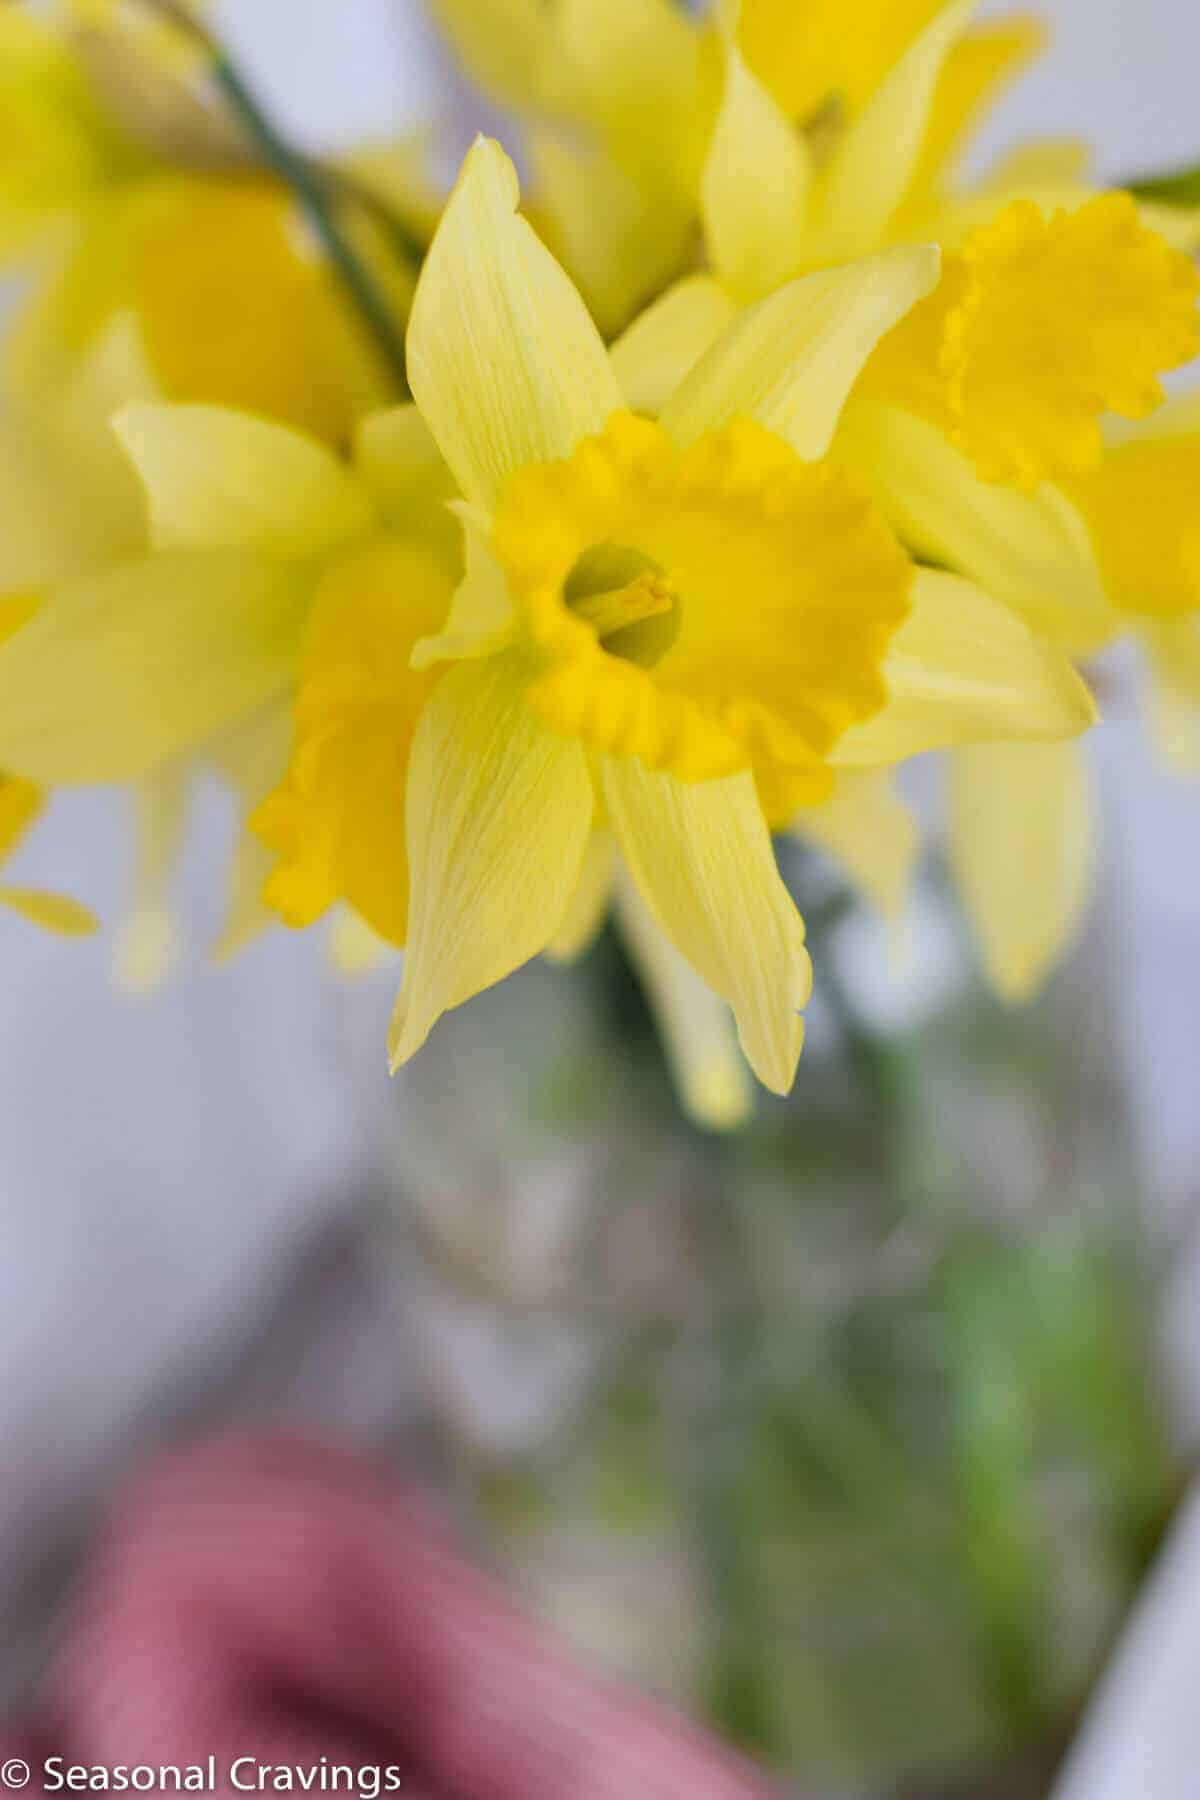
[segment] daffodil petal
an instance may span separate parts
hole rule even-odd
[[[531,174],[538,201],[538,217],[548,245],[577,284],[601,332],[610,336],[625,327],[648,296],[659,293],[687,263],[695,230],[694,203],[688,198],[665,191],[661,185],[626,172],[595,140],[535,126],[527,134]]]
[[[1177,206],[1140,200],[1138,204],[1138,217],[1143,226],[1158,233],[1172,248],[1195,254],[1200,247],[1200,206]]]
[[[1149,696],[1147,710],[1155,748],[1166,769],[1188,779],[1200,774],[1200,612],[1185,617],[1146,620],[1142,632],[1149,665]]]
[[[76,492],[69,468],[33,435],[8,420],[0,427],[0,588],[25,589],[45,587],[79,572],[107,553],[107,523],[97,520],[86,502],[79,511],[72,505],[63,506],[64,496],[74,501]]]
[[[691,369],[738,316],[739,308],[729,292],[710,275],[698,274],[678,282],[642,313],[613,344],[610,353],[614,371],[628,406],[635,411],[655,416]]]
[[[189,758],[180,758],[134,784],[135,851],[132,901],[129,913],[119,928],[114,949],[114,971],[118,986],[133,995],[147,995],[160,989],[172,976],[180,953],[181,935],[171,889],[183,846],[192,791],[193,770]]]
[[[326,939],[329,961],[339,973],[349,978],[366,975],[397,956],[395,947],[373,930],[371,926],[349,906],[338,907],[330,922]]]
[[[1070,944],[1083,920],[1094,859],[1094,823],[1086,762],[1081,746],[1073,743],[1029,744],[977,745],[955,751],[950,759],[950,849],[952,865],[966,909],[982,947],[989,978],[1002,996],[1015,1002],[1030,998]]]
[[[686,444],[740,416],[749,416],[788,441],[805,460],[819,460],[828,448],[849,390],[880,338],[936,285],[940,263],[935,246],[892,250],[847,266],[801,277],[746,311],[718,338],[662,409],[662,423],[678,442]]]
[[[61,387],[44,384],[22,401],[13,401],[0,429],[0,592],[48,586],[135,553],[144,542],[146,508],[141,486],[109,429],[113,407],[144,395],[147,379],[140,366],[135,325],[127,315],[119,315],[101,335]]]
[[[0,9],[0,103],[5,121],[4,161],[0,168],[0,252],[6,256],[25,249],[47,226],[85,202],[109,172],[106,164],[118,139],[91,93],[88,79],[59,22],[31,15],[28,9],[6,6]]]
[[[833,453],[868,483],[894,527],[915,554],[967,576],[1016,609],[1034,627],[1077,653],[1097,647],[1112,636],[1119,623],[1105,589],[1087,527],[1076,506],[1057,488],[1044,484],[1032,494],[980,479],[971,463],[935,425],[903,410],[855,397],[846,411]]]
[[[704,982],[659,926],[632,882],[626,877],[618,886],[618,910],[621,928],[659,1027],[682,1106],[698,1125],[724,1131],[744,1123],[752,1111],[753,1099],[746,1063],[739,1049],[734,1019],[727,1003]]]
[[[790,117],[805,123],[819,119],[826,107],[835,118],[857,118],[942,4],[944,0],[854,0],[850,7],[840,0],[732,0],[724,9],[738,26],[739,39],[747,59]]]
[[[239,827],[230,856],[227,878],[227,902],[220,929],[210,952],[218,963],[231,959],[267,929],[278,924],[278,916],[266,906],[262,894],[274,866],[275,856],[248,827],[248,816],[281,781],[287,768],[293,733],[293,697],[290,691],[250,716],[242,725],[224,733],[205,752],[239,804]]]
[[[457,533],[447,505],[456,496],[452,478],[428,427],[415,404],[407,403],[368,415],[356,428],[353,449],[353,468],[370,497],[378,517],[392,529],[414,535],[453,538]]]
[[[957,39],[946,55],[934,94],[928,128],[922,141],[919,165],[913,178],[916,189],[936,187],[960,154],[979,114],[998,97],[999,92],[1045,47],[1047,36],[1043,22],[1033,16],[1019,13],[1005,19],[983,22]]]
[[[232,792],[244,812],[252,809],[273,789],[286,770],[293,733],[294,695],[290,689],[226,730],[213,742],[204,746],[204,759]]]
[[[278,421],[335,446],[346,440],[358,415],[389,401],[395,390],[389,374],[286,185],[251,169],[205,174],[194,166],[186,174],[164,170],[151,181],[124,184],[131,192],[127,268],[119,276],[136,310],[151,365],[164,393],[179,401],[207,403]],[[411,275],[364,214],[343,216],[383,301],[400,321],[411,298]]]
[[[602,340],[574,286],[516,209],[520,195],[514,168],[498,145],[480,138],[469,153],[426,260],[413,304],[408,336],[408,367],[411,390],[465,496],[489,507],[507,478],[519,467],[567,457],[581,438],[598,430],[623,403]]]
[[[514,636],[516,615],[505,574],[491,550],[489,522],[468,506],[455,506],[464,534],[466,570],[453,593],[448,614],[441,630],[418,640],[412,652],[412,667],[421,672],[441,660],[473,659],[488,655],[505,646]]]
[[[555,0],[552,16],[559,38],[570,110],[593,127],[613,160],[642,184],[689,197],[694,195],[711,116],[705,90],[705,36],[676,0]]]
[[[5,884],[0,886],[0,905],[7,907],[44,929],[57,935],[81,936],[94,934],[99,928],[99,922],[91,909],[69,897],[41,890]]]
[[[113,426],[143,481],[149,500],[152,544],[163,551],[208,548],[255,550],[271,556],[298,558],[315,555],[368,529],[373,516],[366,495],[331,451],[295,430],[250,415],[203,405],[133,405],[120,411]]]
[[[134,780],[182,751],[197,747],[283,690],[295,676],[311,592],[309,581],[300,570],[230,552],[178,552],[150,557],[63,587],[0,651],[0,763],[46,785]]]
[[[444,567],[419,544],[399,538],[377,538],[355,554],[340,558],[322,578],[310,622],[293,712],[295,730],[286,776],[251,819],[252,828],[279,852],[279,863],[263,896],[293,928],[309,925],[338,900],[348,901],[383,936],[399,947],[407,935],[409,885],[404,823],[405,782],[410,746],[434,678],[414,672],[410,657],[417,633],[443,616],[450,594]]]
[[[601,930],[606,912],[613,893],[616,855],[615,845],[609,831],[598,828],[591,834],[574,892],[560,926],[546,948],[547,959],[564,965],[576,960],[588,950]]]
[[[821,200],[823,236],[829,255],[852,256],[885,238],[890,221],[907,194],[915,176],[941,74],[952,47],[966,30],[975,0],[952,0],[923,30],[872,97],[835,152],[824,179]]]
[[[0,645],[34,617],[42,603],[40,596],[32,593],[0,593]]]
[[[476,0],[431,0],[430,10],[472,81],[497,105],[520,112],[540,105],[544,91],[542,75],[545,48],[551,40],[542,0],[490,0],[483,6]]]
[[[803,923],[781,878],[751,775],[747,772],[712,781],[686,783],[671,775],[649,772],[636,760],[604,758],[604,791],[612,822],[635,884],[655,920],[708,986],[734,1009],[742,1048],[759,1081],[776,1093],[788,1092],[803,1043],[803,1011],[811,990],[811,965],[805,948]]]
[[[981,188],[989,190],[993,206],[1003,204],[1011,195],[1022,193],[1033,187],[1075,186],[1082,200],[1092,191],[1089,181],[1094,162],[1094,152],[1085,140],[1068,137],[1027,140],[1001,156],[988,170]]]
[[[580,745],[557,737],[539,723],[524,702],[525,671],[514,653],[456,666],[441,680],[426,706],[414,739],[408,777],[407,832],[411,898],[403,980],[389,1038],[390,1065],[397,1068],[417,1051],[441,1014],[495,983],[546,948],[563,919],[576,887],[593,820],[594,796],[586,757]]]
[[[919,852],[919,835],[912,811],[897,792],[892,772],[879,770],[839,770],[831,797],[821,805],[801,810],[788,829],[800,841],[814,844],[837,862],[854,885],[884,914],[892,917],[902,912],[908,897],[914,868]]]
[[[1200,607],[1200,433],[1156,432],[1153,418],[1149,428],[1107,448],[1099,465],[1069,483],[1069,493],[1086,521],[1106,584],[1115,604],[1128,614],[1165,618],[1185,616]]]
[[[212,959],[219,964],[231,961],[267,930],[278,925],[278,916],[263,902],[262,893],[274,864],[274,853],[243,827],[238,834],[229,862],[227,902],[220,930],[211,947]]]
[[[716,274],[732,291],[748,300],[771,292],[796,273],[801,257],[812,179],[811,159],[803,137],[747,66],[735,43],[727,44],[724,94],[702,177],[702,214],[710,259]]]
[[[44,809],[45,797],[33,783],[0,771],[0,862],[8,857]]]
[[[919,569],[913,584],[911,614],[893,635],[883,666],[890,699],[877,715],[847,730],[829,760],[841,766],[883,766],[933,748],[1014,738],[1053,740],[1076,736],[1095,721],[1095,706],[1088,689],[1062,651],[1033,633],[1015,613],[966,580],[941,572]]]

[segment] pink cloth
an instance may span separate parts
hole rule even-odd
[[[751,1767],[685,1724],[585,1673],[518,1619],[490,1584],[457,1557],[419,1509],[368,1466],[339,1452],[286,1439],[221,1440],[173,1457],[137,1484],[94,1558],[67,1646],[49,1683],[44,1723],[24,1737],[0,1738],[0,1760],[24,1756],[34,1773],[28,1793],[41,1793],[38,1771],[49,1754],[83,1765],[202,1764],[213,1755],[223,1793],[234,1757],[277,1766],[401,1767],[400,1795],[411,1800],[765,1800],[773,1790]]]

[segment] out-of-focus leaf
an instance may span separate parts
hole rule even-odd
[[[1181,169],[1152,173],[1124,184],[1137,198],[1172,205],[1187,206],[1200,204],[1200,162]]]

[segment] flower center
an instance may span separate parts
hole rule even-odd
[[[583,552],[566,578],[562,597],[571,612],[590,626],[608,654],[650,669],[668,652],[679,630],[679,597],[668,576],[647,557],[629,546],[602,543]]]
[[[681,450],[658,424],[620,413],[564,462],[524,470],[510,483],[494,516],[493,545],[536,662],[529,702],[553,729],[611,754],[632,756],[686,779],[708,779],[752,767],[786,789],[820,793],[827,784],[823,758],[847,726],[877,710],[886,696],[879,668],[891,634],[907,612],[910,565],[878,512],[850,480],[824,466],[805,465],[784,441],[749,420],[739,420]]]

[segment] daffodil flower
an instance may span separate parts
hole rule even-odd
[[[613,331],[686,264],[696,218],[702,214],[716,275],[744,297],[755,297],[802,271],[892,242],[932,239],[954,247],[1014,198],[1033,198],[1043,211],[1076,207],[1091,194],[1085,147],[1065,140],[1031,143],[998,165],[983,183],[966,186],[957,178],[960,155],[977,116],[1044,44],[1044,28],[1025,13],[968,28],[971,6],[936,0],[815,0],[726,0],[708,15],[690,14],[671,0],[432,0],[432,7],[470,75],[494,102],[522,119],[535,189],[535,207],[551,245],[579,284],[603,329]],[[1176,243],[1196,242],[1196,213],[1156,205],[1142,213]]]
[[[1028,143],[999,163],[982,181],[963,182],[959,166],[971,132],[984,111],[1045,44],[1044,26],[1026,13],[974,24],[975,0],[819,0],[798,9],[785,0],[727,0],[717,13],[723,28],[726,79],[703,177],[705,223],[715,272],[734,287],[760,287],[838,255],[866,253],[884,243],[930,238],[953,250],[1017,199],[1029,201],[1044,215],[1076,209],[1097,191],[1086,173],[1086,149],[1062,140]],[[1156,205],[1142,208],[1143,220],[1177,245],[1194,245],[1200,224],[1194,210]],[[755,183],[748,172],[771,159],[780,179]],[[741,175],[746,175],[740,219],[732,200]]]
[[[150,549],[59,584],[0,650],[0,765],[44,787],[85,783],[136,783],[143,789],[142,900],[127,958],[135,985],[149,981],[169,952],[164,896],[192,770],[215,768],[250,812],[276,787],[287,765],[292,729],[291,709],[310,637],[322,647],[327,713],[310,692],[299,723],[319,740],[314,780],[325,784],[324,757],[349,777],[341,793],[352,818],[361,776],[381,778],[403,808],[403,760],[388,772],[373,763],[369,732],[347,744],[338,737],[339,671],[325,659],[339,612],[357,624],[391,617],[390,660],[371,669],[394,726],[404,705],[415,711],[431,682],[407,667],[407,647],[442,618],[458,575],[458,549],[442,507],[446,474],[413,407],[378,415],[359,429],[349,463],[310,437],[259,418],[218,408],[151,404],[126,407],[114,427],[146,489]],[[355,833],[318,842],[291,836],[283,801],[264,824],[272,847],[285,853],[271,895],[290,916],[322,908],[309,897],[324,882],[371,914],[377,892],[386,930],[404,872],[403,856],[381,864],[370,893],[358,894]],[[258,892],[274,861],[257,838],[243,841],[224,947],[235,948],[264,916]]]
[[[520,119],[531,178],[531,210],[547,243],[578,285],[603,332],[611,335],[627,324],[634,312],[679,276],[694,250],[701,169],[719,92],[719,43],[710,26],[669,0],[437,0],[430,5],[468,75],[492,101]]]
[[[713,272],[685,280],[638,320],[614,348],[614,362],[640,405],[652,411],[742,306],[820,261],[927,234],[944,246],[943,279],[883,340],[869,361],[840,422],[833,455],[868,484],[915,555],[971,577],[1073,656],[1098,648],[1121,627],[1073,485],[1102,468],[1105,413],[1145,418],[1163,399],[1158,373],[1187,359],[1197,347],[1196,274],[1176,245],[1194,236],[1195,219],[1112,195],[1095,197],[1062,147],[1026,152],[973,192],[955,187],[950,172],[965,129],[987,96],[1036,46],[1037,34],[1020,19],[970,30],[968,1],[881,8],[860,0],[859,29],[847,27],[845,7],[806,7],[803,20],[770,0],[725,7],[725,85],[703,180],[703,210]],[[1076,745],[975,747],[951,759],[951,858],[996,986],[1015,999],[1032,993],[1081,920],[1094,853],[1088,784]],[[819,96],[838,95],[835,115],[821,122]],[[855,838],[870,846],[876,832],[865,815]]]
[[[388,390],[285,191],[245,165],[244,147],[226,120],[182,80],[196,52],[154,19],[127,14],[108,0],[71,0],[40,19],[19,7],[0,8],[0,257],[36,274],[32,300],[17,318],[7,348],[8,395],[0,430],[0,593],[50,594],[66,583],[106,574],[146,548],[145,500],[136,474],[109,427],[111,414],[131,403],[167,398],[236,406],[287,422],[339,446]],[[155,986],[170,968],[176,936],[169,893],[189,807],[196,758],[190,753],[150,765],[135,783],[136,852],[131,913],[119,932],[115,966],[124,986]],[[235,868],[230,945],[244,938],[254,916],[265,857],[243,841]],[[264,764],[258,730],[234,735],[205,752],[264,773],[240,786],[255,799],[275,780],[279,763]],[[380,152],[368,174],[375,185],[395,162]],[[397,275],[392,298],[403,309],[412,289]],[[275,737],[286,733],[286,708],[280,708]]]
[[[1071,655],[1084,659],[1123,633],[1133,632],[1146,649],[1152,680],[1152,720],[1163,758],[1180,770],[1200,769],[1200,553],[1194,521],[1194,490],[1200,470],[1200,414],[1194,396],[1168,403],[1143,422],[1108,425],[1104,453],[1094,465],[1027,493],[983,480],[965,457],[932,422],[895,406],[860,400],[846,413],[836,452],[869,481],[905,541],[918,552],[979,582]],[[955,752],[949,775],[951,862],[997,991],[1016,1001],[1032,996],[1084,919],[1095,860],[1098,810],[1079,745],[996,745]]]
[[[36,404],[66,377],[118,315],[133,316],[154,382],[166,396],[260,412],[341,445],[359,417],[389,399],[389,383],[283,187],[245,164],[244,150],[217,109],[201,106],[161,57],[147,59],[145,41],[115,8],[67,6],[45,21],[16,6],[0,6],[0,258],[38,276],[7,347],[8,384]],[[412,291],[407,271],[380,257],[372,239],[373,266],[401,315]]]
[[[1158,749],[1165,763],[1178,773],[1200,774],[1200,528],[1196,500],[1200,477],[1200,393],[1193,391],[1171,400],[1154,417],[1134,426],[1111,429],[1104,461],[1069,485],[1071,497],[1087,525],[1106,592],[1125,626],[1141,641],[1148,662],[1152,691],[1150,716]]]
[[[1162,760],[1182,775],[1200,773],[1200,534],[1196,525],[1196,482],[1200,481],[1200,404],[1195,393],[1175,399],[1140,424],[1110,426],[1102,462],[1055,488],[1048,485],[1029,497],[987,487],[969,470],[958,471],[954,507],[918,504],[913,489],[903,495],[925,540],[1037,621],[1052,607],[1047,623],[1060,642],[1083,654],[1118,634],[1133,634],[1150,667],[1150,720]],[[1032,994],[1084,914],[1094,861],[1097,806],[1077,746],[1062,745],[997,745],[956,754],[952,774],[952,855],[957,876],[999,992],[1019,1000]],[[895,418],[887,425],[928,465],[929,446],[913,422]],[[1016,870],[1024,884],[1025,905],[1016,905]]]
[[[1197,348],[1196,277],[1187,258],[1155,231],[1126,195],[1092,196],[1084,185],[985,185],[967,229],[959,203],[928,198],[943,191],[927,160],[936,147],[938,169],[978,101],[1008,71],[1026,35],[1014,26],[970,32],[971,0],[887,9],[886,26],[873,0],[862,0],[863,31],[848,30],[844,7],[805,9],[802,31],[773,0],[748,0],[723,8],[726,78],[702,180],[702,209],[712,274],[685,279],[638,320],[617,346],[618,368],[637,383],[636,402],[651,411],[728,322],[734,309],[760,299],[800,273],[900,242],[936,241],[945,254],[939,287],[888,336],[865,370],[859,393],[931,419],[988,479],[1034,490],[1042,481],[1093,466],[1101,455],[1101,417],[1108,411],[1144,418],[1163,398],[1158,375],[1188,359]],[[844,104],[829,148],[818,154],[797,122],[798,83],[835,79]],[[896,44],[895,64],[880,63],[884,47]]]
[[[416,669],[450,663],[425,703],[411,744],[407,798],[409,910],[404,976],[390,1039],[393,1065],[415,1054],[438,1017],[550,945],[573,906],[596,825],[611,828],[640,903],[703,982],[733,1010],[744,1055],[765,1086],[786,1092],[799,1055],[810,976],[802,923],[775,867],[769,825],[830,795],[837,766],[873,768],[945,742],[1074,735],[1092,719],[1090,698],[1064,659],[966,581],[912,568],[858,486],[822,462],[847,392],[877,340],[937,279],[937,253],[921,247],[802,279],[736,318],[650,421],[631,414],[599,335],[574,288],[517,211],[517,178],[499,147],[481,140],[469,156],[421,274],[408,339],[413,395],[464,497],[469,566],[443,628],[415,647]]]

